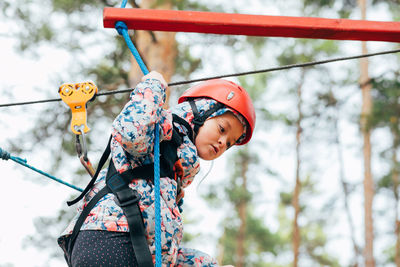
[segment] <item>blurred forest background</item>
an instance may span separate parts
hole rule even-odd
[[[185,230],[184,245],[204,250],[217,258],[220,264],[231,264],[237,267],[334,266],[400,266],[399,164],[400,128],[400,54],[386,55],[289,70],[229,78],[240,83],[250,92],[257,110],[257,124],[253,141],[247,146],[233,149],[223,158],[214,163],[204,162],[196,183],[187,189],[184,207]],[[121,0],[2,0],[0,4],[1,27],[0,38],[2,45],[12,48],[19,57],[17,61],[2,61],[0,97],[2,103],[58,97],[57,88],[65,82],[94,81],[101,92],[134,87],[142,75],[123,40],[115,30],[102,28],[102,11],[104,7],[120,7]],[[393,43],[276,38],[137,31],[129,31],[148,68],[163,73],[168,82],[172,82],[380,51],[396,49],[400,45]],[[0,266],[65,266],[62,253],[55,241],[75,213],[75,208],[67,208],[65,201],[73,198],[78,193],[60,185],[49,188],[47,184],[52,182],[13,163],[2,161],[0,167],[4,170],[12,165],[11,171],[2,173],[2,182],[13,198],[1,198],[2,208]],[[75,154],[75,137],[70,130],[70,110],[60,102],[20,107],[0,108],[1,147],[13,154],[28,158],[31,164],[82,187],[90,180]],[[246,0],[140,0],[128,2],[128,7],[208,11],[234,13],[400,21],[400,0]],[[88,136],[89,158],[96,164],[108,140],[111,122],[127,100],[129,93],[98,97],[88,105],[88,125],[92,129]],[[40,255],[41,263],[27,258],[25,265],[20,265],[24,254],[13,260],[4,253],[12,240],[4,234],[21,232],[29,223],[34,227],[22,238],[20,251],[29,250]],[[25,59],[32,66],[44,58],[51,63],[35,77],[29,77],[30,70],[23,67]],[[42,198],[41,208],[22,215],[23,220],[16,225],[14,219],[35,198]],[[171,86],[169,90],[169,105],[175,105],[178,96],[189,86]],[[18,83],[11,82],[11,71],[19,64]],[[17,189],[13,183],[14,175],[24,177]],[[50,204],[57,206],[49,213],[40,210],[50,210]],[[28,189],[34,184],[43,190]],[[32,86],[21,85],[28,80]]]

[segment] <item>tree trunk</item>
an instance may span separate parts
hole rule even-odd
[[[395,201],[394,205],[395,215],[395,223],[394,221],[396,242],[395,251],[395,263],[397,267],[400,267],[400,224],[398,206],[399,208],[399,194],[398,196],[399,177],[398,163],[397,154],[397,149],[399,145],[400,141],[400,137],[396,130],[392,130],[393,143],[392,150],[393,150],[392,155],[392,174],[393,190]],[[398,118],[393,118],[394,127],[397,127],[398,122]]]
[[[217,257],[217,261],[221,266],[223,263],[225,251],[224,243],[225,244],[226,233],[225,226],[223,227],[224,231],[217,248],[218,253]]]
[[[241,169],[242,185],[241,189],[243,193],[237,207],[240,223],[239,230],[238,230],[236,254],[237,258],[236,262],[235,267],[244,267],[245,263],[245,242],[246,238],[247,218],[247,205],[248,201],[247,194],[248,193],[247,186],[247,174],[249,162],[248,152],[247,149],[244,149],[244,152],[241,157]]]
[[[297,89],[297,96],[298,104],[297,102],[298,119],[296,123],[297,128],[296,135],[296,179],[294,192],[293,196],[292,203],[294,209],[293,232],[292,244],[293,252],[293,266],[296,267],[298,266],[300,241],[301,243],[300,229],[298,223],[298,219],[300,212],[300,208],[299,199],[301,188],[300,170],[301,164],[301,157],[300,153],[301,143],[301,135],[302,131],[301,124],[303,118],[302,107],[302,88],[304,81],[305,75],[305,71],[306,70],[302,69],[301,80]]]
[[[369,82],[368,63],[367,57],[360,60],[360,81],[362,93],[362,98],[361,127],[364,143],[363,147],[364,163],[364,205],[365,239],[364,258],[365,256],[365,267],[374,267],[375,263],[373,251],[374,234],[373,227],[373,220],[372,211],[374,192],[374,187],[371,169],[371,145],[370,141],[371,131],[368,125],[368,119],[371,113],[372,108],[371,85]],[[366,0],[359,0],[359,4],[361,9],[362,19],[366,19]],[[366,42],[362,42],[362,53],[364,54],[368,53]]]
[[[133,36],[135,44],[145,63],[149,71],[155,70],[162,74],[167,82],[170,82],[171,78],[175,71],[175,59],[177,55],[177,47],[174,32],[159,32],[139,31],[140,30],[134,32],[134,36]],[[131,87],[135,86],[140,80],[143,75],[134,57],[132,55],[132,67],[129,74],[129,82]],[[142,0],[140,8],[154,8],[154,5],[158,2],[155,0]],[[156,8],[168,9],[172,8],[171,0],[166,0]],[[167,100],[164,107],[168,109],[169,94],[170,96],[169,90],[167,90]]]

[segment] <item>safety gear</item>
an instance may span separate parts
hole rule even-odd
[[[250,97],[244,88],[233,82],[221,79],[212,79],[199,84],[185,91],[182,96],[178,99],[178,103],[181,103],[185,101],[189,101],[194,98],[207,97],[215,100],[234,110],[244,117],[247,123],[245,138],[240,141],[237,145],[244,145],[251,139],[255,124],[256,119],[255,110]],[[194,109],[195,119],[202,125],[207,118],[196,119],[196,112]]]
[[[114,200],[121,208],[126,217],[130,229],[136,229],[129,231],[134,252],[139,266],[148,267],[154,267],[152,257],[147,243],[141,210],[140,211],[139,202],[141,197],[137,191],[128,186],[133,180],[138,179],[154,180],[154,164],[146,164],[120,173],[116,170],[112,159],[111,158],[106,177],[106,186],[97,193],[84,208],[75,225],[72,233],[66,240],[64,253],[69,266],[71,266],[71,258],[74,244],[82,226],[87,217],[98,201],[108,194],[111,193],[115,195]],[[160,143],[160,176],[169,178],[176,181],[178,186],[177,191],[177,195],[181,195],[180,188],[180,178],[176,175],[174,167],[178,159],[177,150],[179,146],[183,143],[183,138],[185,134],[180,133],[177,127],[174,126],[171,140],[165,140]],[[111,137],[110,138],[108,144],[100,160],[98,168],[94,176],[80,196],[66,203],[70,206],[81,200],[93,186],[102,167],[108,159],[111,151],[110,147]],[[193,134],[190,126],[185,120],[174,114],[173,117],[173,125],[178,124],[185,128],[189,138],[193,142],[191,138]]]

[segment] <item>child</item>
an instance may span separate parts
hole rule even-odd
[[[253,105],[246,91],[238,85],[228,81],[217,79],[204,82],[186,91],[179,99],[179,104],[170,110],[161,109],[164,103],[167,84],[161,74],[153,71],[146,75],[133,91],[129,101],[113,123],[112,136],[110,145],[112,161],[109,168],[115,168],[115,173],[122,175],[138,168],[136,167],[153,164],[154,158],[154,125],[159,122],[160,142],[170,144],[169,140],[180,140],[172,150],[177,160],[172,163],[173,175],[161,176],[160,182],[161,192],[162,244],[162,266],[218,266],[214,259],[199,251],[181,247],[182,231],[182,219],[178,203],[183,194],[182,188],[189,186],[199,171],[199,157],[205,160],[212,160],[220,156],[232,145],[242,145],[250,141],[255,123],[255,114]],[[69,266],[138,266],[137,259],[139,253],[134,251],[130,236],[127,219],[114,194],[105,194],[82,220],[79,216],[92,198],[104,188],[108,169],[104,169],[100,173],[94,185],[78,206],[78,213],[58,240],[59,245],[64,249]],[[146,248],[149,247],[153,262],[155,261],[155,235],[154,222],[156,214],[154,208],[154,186],[151,179],[129,178],[129,191],[137,191],[140,196],[139,206],[143,220]],[[68,242],[75,225],[80,219],[83,226],[77,226],[77,237],[72,249],[68,252]],[[161,147],[161,155],[165,154]]]

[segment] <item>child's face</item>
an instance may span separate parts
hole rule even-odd
[[[217,158],[225,152],[230,146],[234,145],[241,136],[243,134],[244,128],[239,119],[234,116],[231,112],[227,112],[222,115],[207,119],[204,123],[200,128],[195,140],[195,143],[199,157],[205,160],[212,160]]]

